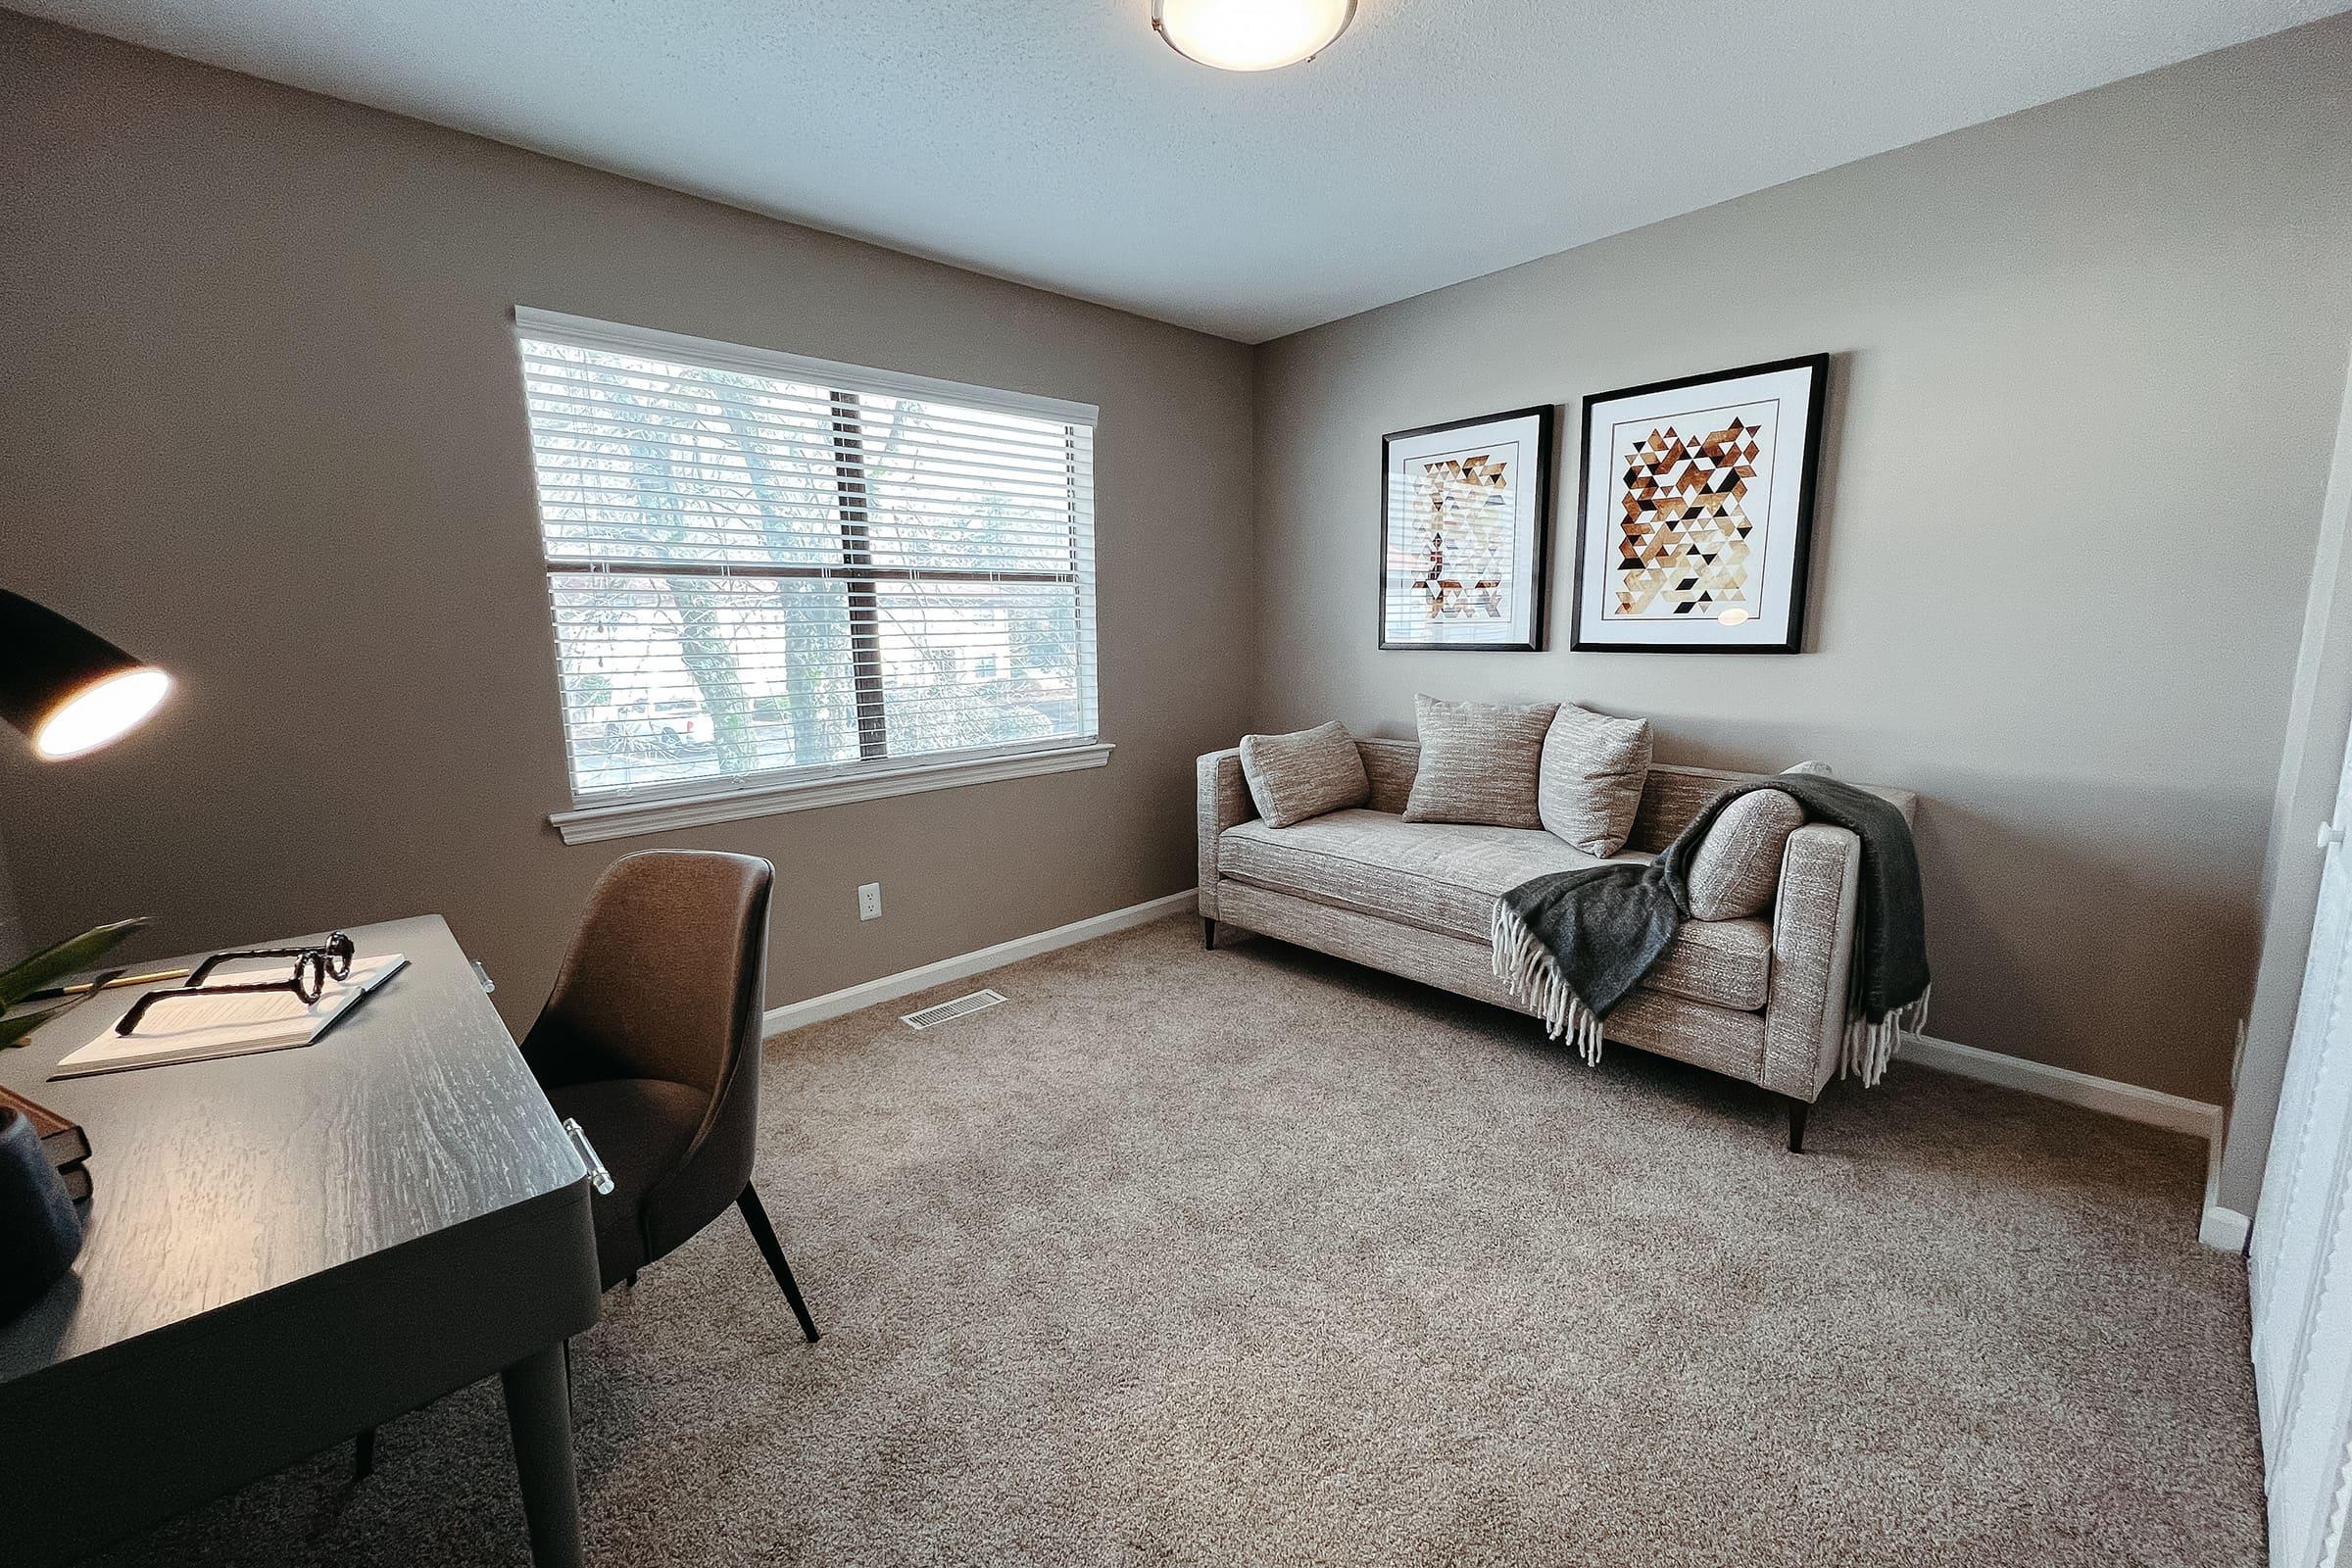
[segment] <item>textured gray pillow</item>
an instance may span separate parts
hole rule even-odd
[[[1549,729],[1540,757],[1539,810],[1542,827],[1588,854],[1607,858],[1622,849],[1636,820],[1653,747],[1648,722],[1597,714],[1572,704],[1562,704]]]
[[[1687,888],[1690,916],[1700,920],[1727,920],[1761,914],[1773,902],[1788,838],[1805,819],[1803,809],[1793,798],[1778,789],[1759,789],[1737,798],[1718,814],[1690,862]]]
[[[1538,801],[1542,751],[1559,705],[1544,704],[1520,707],[1472,702],[1451,703],[1417,694],[1416,714],[1420,746],[1416,772],[1403,815],[1407,821],[1471,823],[1535,829],[1543,826]]]
[[[1334,721],[1306,730],[1277,735],[1247,735],[1240,744],[1242,770],[1259,814],[1271,827],[1281,828],[1334,810],[1366,804],[1371,786],[1356,745],[1344,725]]]

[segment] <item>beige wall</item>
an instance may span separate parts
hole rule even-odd
[[[36,938],[130,911],[156,914],[155,952],[437,909],[496,974],[511,1021],[536,1010],[591,879],[617,853],[658,843],[747,850],[778,863],[770,1001],[798,999],[1191,886],[1191,760],[1243,728],[1250,686],[1250,355],[1239,346],[798,228],[467,137],[0,14],[0,519],[7,584],[88,621],[180,676],[181,696],[152,728],[107,755],[46,769],[0,746],[0,816],[26,923]],[[1100,405],[1101,687],[1108,767],[567,849],[544,819],[568,802],[519,384],[506,313],[519,303]],[[886,917],[857,922],[854,885],[883,882]]]
[[[1408,732],[1413,692],[1503,699],[1568,698],[1654,719],[1664,759],[1764,769],[1818,756],[1845,774],[1920,790],[1936,981],[1935,1034],[2204,1100],[2224,1099],[2230,1051],[2254,969],[2259,875],[2351,321],[2352,22],[2337,21],[2203,59],[1285,339],[1258,355],[1259,724],[1279,728],[1336,717],[1363,730]],[[1570,533],[1555,533],[1552,648],[1544,655],[1379,653],[1373,637],[1381,433],[1542,402],[1563,404],[1569,498],[1586,393],[1825,349],[1836,355],[1814,568],[1811,652],[1796,658],[1692,658],[1567,653]]]

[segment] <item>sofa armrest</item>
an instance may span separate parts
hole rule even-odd
[[[1772,963],[1767,1003],[1763,1083],[1768,1089],[1810,1102],[1837,1072],[1842,1057],[1859,890],[1860,839],[1849,829],[1817,822],[1800,826],[1788,840],[1772,921]]]
[[[1863,785],[1863,789],[1894,806],[1900,812],[1907,826],[1916,826],[1916,812],[1918,797],[1915,793],[1886,786]]]
[[[1197,768],[1198,897],[1201,916],[1216,919],[1217,864],[1217,840],[1225,830],[1257,815],[1242,770],[1240,750],[1230,749],[1200,756]]]

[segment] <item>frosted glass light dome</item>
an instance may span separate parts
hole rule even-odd
[[[1170,46],[1193,61],[1219,69],[1240,72],[1270,71],[1308,60],[1339,37],[1353,19],[1355,0],[1152,0],[1152,26]]]

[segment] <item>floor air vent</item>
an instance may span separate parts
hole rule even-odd
[[[1006,999],[993,990],[982,990],[904,1015],[902,1021],[912,1029],[923,1030],[1004,1003]]]

